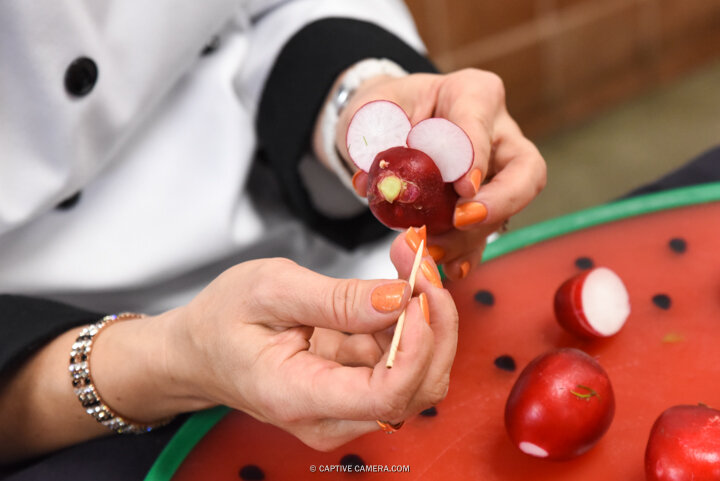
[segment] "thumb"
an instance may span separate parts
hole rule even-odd
[[[286,264],[287,269],[279,276],[265,276],[261,283],[270,282],[270,289],[262,288],[258,291],[267,293],[256,298],[261,306],[267,310],[279,325],[286,326],[302,325],[327,328],[352,333],[373,333],[386,328],[395,323],[408,302],[411,295],[408,282],[400,279],[383,280],[336,279],[322,275],[293,264]]]

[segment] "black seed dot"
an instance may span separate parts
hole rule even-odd
[[[362,458],[355,454],[347,454],[341,458],[340,463],[341,465],[346,466],[360,467],[366,465]]]
[[[264,473],[258,466],[254,465],[246,465],[240,469],[239,473],[239,477],[244,480],[251,481],[260,481],[265,479]]]
[[[501,355],[494,360],[494,365],[500,369],[507,371],[512,372],[516,370],[516,364],[514,359],[509,355]]]
[[[493,295],[490,291],[486,290],[477,291],[474,297],[476,301],[483,305],[490,306],[494,305],[495,300]]]
[[[666,310],[671,307],[672,302],[669,296],[665,294],[658,294],[652,297],[652,301],[656,306],[662,309]]]
[[[420,413],[421,416],[429,417],[433,417],[437,416],[437,410],[434,406],[425,410]]]
[[[594,263],[592,259],[588,257],[580,257],[575,260],[575,263],[576,267],[582,270],[592,269],[594,267]]]
[[[684,253],[687,249],[687,244],[685,240],[681,238],[674,238],[670,240],[668,244],[671,250],[677,253]]]

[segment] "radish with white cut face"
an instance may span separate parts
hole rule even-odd
[[[411,129],[407,137],[407,143],[408,147],[422,151],[434,160],[445,183],[454,182],[468,172],[472,165],[474,157],[472,143],[464,130],[449,120],[441,118],[430,118],[420,122]]]
[[[580,274],[568,280],[560,286],[556,293],[554,303],[555,314],[558,322],[564,329],[582,338],[601,338],[615,335],[624,325],[630,313],[630,304],[628,291],[619,276],[609,268],[599,267]]]
[[[346,136],[346,145],[351,159],[360,170],[368,172],[377,154],[393,147],[405,146],[408,135],[411,129],[411,124],[407,115],[400,106],[392,102],[384,100],[379,100],[366,103],[356,111],[349,124]]]

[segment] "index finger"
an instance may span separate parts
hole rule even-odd
[[[482,186],[471,202],[458,203],[454,221],[456,228],[463,230],[477,228],[481,226],[500,224],[524,208],[544,188],[546,181],[546,166],[541,154],[532,142],[523,136],[519,128],[506,112],[499,118],[496,129],[497,139],[495,143],[494,160],[494,170],[497,172],[488,183]],[[486,214],[483,218],[478,215],[478,222],[458,222],[458,214],[474,204],[482,205]]]
[[[454,183],[455,190],[461,197],[468,198],[476,194],[483,179],[487,174],[492,153],[496,118],[504,110],[505,100],[505,93],[502,80],[493,73],[472,69],[449,74],[446,85],[439,92],[438,105],[449,105],[449,108],[441,108],[438,113],[462,128],[470,139],[474,153],[473,162],[468,172]]]

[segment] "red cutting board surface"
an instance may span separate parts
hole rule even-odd
[[[283,431],[236,412],[228,413],[195,447],[172,478],[176,481],[207,479],[220,480],[256,479],[277,480],[357,479],[430,480],[572,480],[576,481],[643,480],[643,455],[651,425],[663,410],[673,405],[703,403],[720,408],[720,202],[716,202],[653,213],[593,227],[536,244],[486,262],[463,281],[448,284],[460,312],[459,344],[449,392],[432,417],[419,415],[408,420],[397,434],[371,433],[329,453],[316,452]],[[535,356],[558,347],[577,347],[596,357],[609,374],[616,394],[616,417],[604,438],[589,453],[568,462],[550,462],[526,456],[512,445],[504,429],[503,412],[508,393],[523,367]],[[591,342],[577,340],[557,327],[552,308],[554,293],[561,283],[589,264],[612,268],[624,281],[630,294],[632,312],[623,330],[613,338]],[[322,473],[309,470],[343,463],[409,467],[408,473]],[[513,371],[496,367],[495,360],[501,356],[511,356],[518,367]]]

